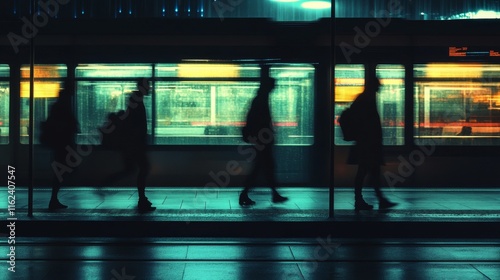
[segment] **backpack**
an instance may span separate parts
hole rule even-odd
[[[343,136],[344,141],[354,141],[357,139],[357,135],[359,130],[359,119],[355,111],[352,107],[348,107],[341,113],[338,119],[338,122],[340,126]]]

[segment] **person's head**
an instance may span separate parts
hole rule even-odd
[[[150,87],[149,82],[147,78],[141,78],[137,80],[137,88],[140,93],[144,96],[149,94]]]

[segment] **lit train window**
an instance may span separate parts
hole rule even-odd
[[[343,136],[337,121],[339,116],[343,110],[350,106],[358,94],[362,92],[364,88],[364,76],[365,74],[364,65],[360,64],[336,64],[334,71],[335,103],[334,108],[335,120],[334,133],[335,137],[334,142],[337,145],[349,145],[353,142],[347,142],[343,140]]]
[[[271,97],[271,107],[277,133],[278,144],[291,145],[312,145],[314,141],[313,137],[314,93],[314,68],[310,65],[285,65],[278,67],[272,67],[270,70],[270,76],[276,78],[277,86]]]
[[[93,144],[98,136],[97,128],[105,122],[107,114],[126,108],[128,94],[135,89],[135,81],[137,77],[153,77],[153,68],[155,69],[153,85],[154,97],[149,96],[144,100],[148,118],[148,134],[154,135],[153,144],[178,145],[241,145],[241,128],[244,124],[247,109],[259,86],[260,70],[259,65],[211,64],[184,63],[149,65],[141,64],[101,65],[93,64],[76,66],[77,116],[80,122],[81,132],[78,136],[78,144]],[[314,67],[310,65],[290,64],[271,67],[269,74],[277,80],[277,85],[271,96],[270,104],[276,129],[278,145],[311,145],[313,141],[313,121]]]
[[[247,109],[259,86],[260,69],[258,65],[208,64],[183,64],[175,65],[160,64],[156,68],[159,81],[155,83],[156,101],[155,144],[197,145],[236,145],[241,144],[241,128],[244,124]],[[270,104],[275,125],[278,145],[311,145],[313,141],[313,82],[314,68],[310,65],[291,64],[275,66],[270,69],[270,75],[278,81],[276,87],[271,95]]]
[[[491,64],[471,63],[432,63],[430,64],[418,64],[414,66],[415,82],[414,86],[415,100],[415,115],[414,132],[416,144],[457,145],[500,145],[500,78],[500,66]]]
[[[380,115],[383,131],[383,141],[384,145],[404,145],[404,130],[405,86],[405,69],[403,65],[380,64],[376,69],[376,74],[379,78],[381,82],[378,98],[378,111]]]
[[[9,144],[9,97],[10,99],[9,90],[9,83],[10,69],[8,65],[0,64],[0,144]]]
[[[76,90],[77,117],[80,123],[80,132],[77,138],[77,143],[82,144],[97,144],[99,135],[98,127],[102,126],[106,120],[109,113],[126,109],[128,97],[131,92],[137,89],[136,83],[137,79],[143,77],[148,78],[152,77],[152,64],[82,64],[77,66],[75,70]],[[148,120],[148,134],[152,134],[151,118],[152,118],[151,94],[144,98],[144,102],[146,109]]]
[[[404,92],[405,86],[404,79],[405,73],[403,65],[379,64],[376,69],[376,74],[382,83],[377,98],[378,111],[381,119],[384,145],[404,145]],[[349,106],[354,100],[364,89],[364,78],[365,74],[364,65],[360,64],[339,64],[335,66],[334,78],[335,92],[335,136],[334,143],[337,145],[351,145],[355,142],[348,142],[344,141],[340,128],[336,120],[342,111]]]
[[[64,65],[53,65],[35,65],[34,72],[34,134],[34,143],[39,143],[38,138],[38,130],[40,126],[40,122],[46,120],[51,106],[56,101],[64,79],[67,75],[67,67]],[[30,65],[21,65],[21,83],[20,87],[21,107],[20,132],[20,140],[22,144],[28,144],[29,120],[30,79]]]

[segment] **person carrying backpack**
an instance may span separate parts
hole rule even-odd
[[[367,75],[364,92],[358,95],[352,104],[351,109],[356,115],[356,125],[358,126],[355,130],[355,139],[356,143],[351,148],[347,162],[349,164],[358,164],[358,169],[355,178],[355,210],[372,210],[373,206],[364,201],[362,194],[362,189],[365,179],[368,175],[368,183],[373,186],[377,197],[379,201],[379,209],[385,209],[393,207],[398,204],[392,202],[385,198],[381,190],[381,165],[384,165],[384,158],[382,138],[382,128],[379,114],[377,110],[376,100],[376,96],[380,86],[380,80],[373,74]]]
[[[103,140],[109,137],[111,144],[109,144],[110,148],[120,151],[122,153],[124,168],[120,171],[107,177],[102,183],[106,185],[110,184],[115,181],[134,172],[136,167],[139,169],[137,177],[138,203],[138,208],[139,212],[148,212],[156,210],[145,195],[146,181],[151,166],[147,152],[147,124],[146,111],[143,100],[145,96],[149,94],[150,87],[147,79],[142,78],[137,81],[137,86],[138,90],[132,92],[128,101],[128,105],[125,112],[118,112],[117,116],[110,115],[109,117],[114,129],[110,130],[110,135],[106,136],[103,133]],[[106,145],[104,141],[102,145]]]

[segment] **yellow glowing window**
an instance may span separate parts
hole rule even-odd
[[[57,98],[60,90],[61,78],[66,77],[66,65],[35,65],[34,72],[34,98]],[[30,94],[30,67],[25,65],[21,67],[21,92],[20,96],[23,98],[29,98]]]
[[[212,63],[208,61],[205,63],[198,62],[175,64],[158,64],[156,67],[155,77],[188,78],[247,78],[254,77],[256,78],[260,76],[260,69],[259,65],[248,64],[246,65],[240,65],[228,63]]]
[[[180,64],[178,67],[178,72],[177,76],[180,78],[197,78],[201,77],[206,78],[235,78],[239,77],[239,66],[230,64]]]

